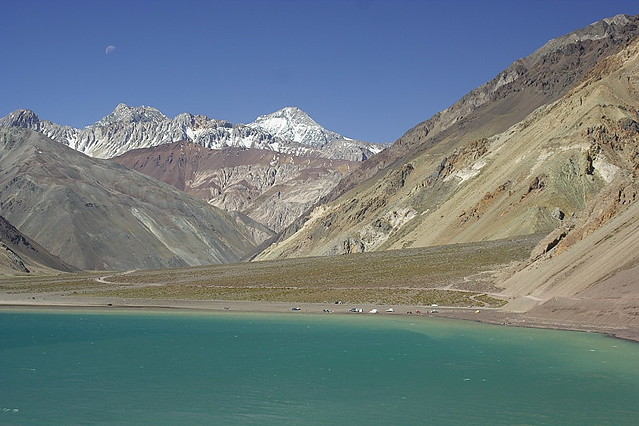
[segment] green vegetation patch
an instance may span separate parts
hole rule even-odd
[[[32,276],[10,277],[4,277],[0,278],[0,291],[12,293],[35,293],[58,292],[82,290],[93,288],[100,287],[99,283],[95,281],[96,275],[78,274],[63,274],[54,276]]]
[[[244,286],[259,287],[368,288],[434,288],[463,281],[467,277],[487,271],[501,268],[505,265],[526,259],[539,239],[539,235],[524,238],[412,249],[323,257],[288,259],[284,260],[145,271],[141,271],[109,278],[113,282],[124,284],[171,284],[210,285],[230,287],[240,287]]]
[[[386,305],[425,305],[438,304],[444,306],[455,306],[464,307],[469,306],[492,307],[501,306],[503,301],[486,296],[479,303],[476,299],[479,293],[449,290],[427,289],[379,289],[345,288],[336,289],[326,288],[240,287],[233,288],[227,287],[180,285],[170,285],[111,290],[86,294],[90,296],[121,298],[169,299],[178,300],[230,300],[305,303],[323,303],[332,304],[338,301],[349,304],[368,303]]]
[[[507,304],[506,300],[499,299],[485,294],[481,294],[473,296],[473,300],[481,303],[476,303],[476,305],[486,307],[501,307]],[[483,305],[480,304],[483,303]]]
[[[203,300],[231,300],[321,303],[371,303],[393,305],[425,305],[495,307],[501,306],[506,302],[484,294],[491,290],[490,277],[494,271],[527,258],[541,236],[530,236],[512,239],[326,257],[302,258],[271,261],[114,273],[84,273],[49,276],[9,277],[0,278],[0,291],[16,293],[59,292],[81,296],[100,296],[128,298]],[[98,282],[98,277],[102,277],[107,282]]]

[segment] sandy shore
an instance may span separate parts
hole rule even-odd
[[[279,302],[233,301],[208,300],[204,301],[190,300],[134,299],[107,298],[103,297],[76,297],[67,295],[45,294],[14,294],[0,293],[0,309],[24,308],[31,309],[60,308],[113,309],[165,309],[255,313],[261,312],[268,313],[327,314],[327,309],[332,314],[357,315],[374,315],[369,312],[374,309],[379,310],[375,315],[389,316],[436,317],[465,320],[505,326],[553,329],[601,333],[629,341],[639,342],[639,331],[633,327],[611,327],[605,325],[559,322],[546,318],[537,318],[524,314],[510,312],[500,309],[486,309],[433,306],[392,306],[394,312],[385,312],[391,306],[382,306],[370,304],[361,304],[356,306],[362,309],[363,313],[353,313],[348,310],[355,306],[344,304],[304,303],[298,304]]]

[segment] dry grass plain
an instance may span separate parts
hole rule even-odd
[[[313,303],[373,303],[384,304],[498,307],[504,304],[503,300],[491,294],[490,276],[495,271],[528,257],[540,236],[530,236],[514,239],[460,244],[444,246],[326,257],[303,258],[274,261],[201,266],[197,267],[139,271],[63,274],[54,276],[0,277],[0,293],[54,293],[59,295],[122,298],[190,300],[229,300]]]

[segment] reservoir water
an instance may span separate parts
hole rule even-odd
[[[257,425],[310,424],[457,424],[471,425],[519,424],[630,425],[639,422],[639,345],[596,334],[493,326],[457,321],[420,318],[359,315],[258,314],[161,312],[39,311],[4,310],[0,312],[0,424],[253,424]]]

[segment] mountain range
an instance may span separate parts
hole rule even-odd
[[[94,124],[81,129],[64,126],[41,119],[31,110],[17,110],[0,119],[0,127],[19,127],[34,130],[58,142],[93,157],[108,158],[123,154],[133,149],[146,148],[174,142],[190,141],[207,148],[220,149],[226,147],[234,147],[262,149],[301,156],[311,156],[359,161],[366,159],[382,150],[385,146],[350,139],[325,129],[299,108],[288,107],[268,115],[260,116],[255,122],[245,125],[187,113],[180,114],[171,120],[155,108],[146,106],[134,107],[121,103],[109,114]]]
[[[237,262],[249,255],[256,246],[251,230],[239,219],[168,185],[109,161],[89,157],[28,129],[14,128],[0,128],[0,210],[4,219],[66,263],[83,270],[114,270],[196,265],[210,263]]]
[[[510,300],[507,309],[558,319],[594,314],[601,322],[639,323],[639,283],[633,278],[639,266],[639,184],[639,16],[617,15],[551,41],[527,57],[518,60],[487,83],[467,94],[453,105],[413,127],[388,148],[353,141],[322,128],[299,109],[288,107],[245,126],[183,113],[171,120],[154,108],[119,105],[113,113],[82,131],[44,121],[28,110],[17,111],[0,120],[3,149],[0,159],[0,214],[20,231],[62,260],[81,269],[120,269],[239,261],[255,254],[255,261],[368,252],[515,238],[536,233],[541,241],[527,261],[515,264],[491,276],[492,292]],[[87,157],[83,153],[98,157],[115,157],[110,161]],[[126,257],[117,251],[126,246]]]
[[[0,119],[0,127],[16,127],[34,130],[62,144],[93,157],[108,158],[172,185],[227,211],[246,215],[264,225],[264,229],[253,228],[258,242],[263,242],[291,224],[303,212],[332,190],[342,177],[357,167],[358,163],[380,152],[386,146],[356,141],[325,129],[299,108],[288,107],[267,115],[261,116],[248,125],[237,125],[199,115],[181,114],[172,120],[153,107],[131,107],[121,103],[109,114],[94,124],[81,130],[40,119],[32,110],[17,110]]]

